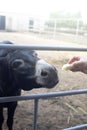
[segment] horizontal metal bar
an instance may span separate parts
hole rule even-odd
[[[56,92],[41,94],[34,94],[21,96],[17,96],[7,97],[0,97],[0,103],[5,102],[19,101],[25,100],[38,99],[43,99],[51,97],[65,96],[68,96],[80,94],[87,94],[87,89],[83,89],[79,90],[65,91]]]
[[[5,44],[0,44],[0,48],[2,49],[3,48],[11,48],[9,49],[13,48],[18,49],[23,49],[36,50],[46,50],[44,51],[48,50],[47,51],[53,50],[52,51],[56,50],[57,51],[87,51],[87,48],[85,47],[81,47],[67,46],[56,46],[42,45],[29,45],[31,44],[27,45],[19,45]]]
[[[87,124],[83,124],[81,125],[80,125],[68,128],[62,129],[65,130],[81,130],[85,128],[87,128]]]

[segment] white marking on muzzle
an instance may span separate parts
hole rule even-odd
[[[39,60],[36,64],[36,75],[35,73],[36,78],[36,82],[40,84],[44,84],[44,76],[41,75],[42,71],[44,72],[45,70],[48,74],[49,71],[49,68],[52,68],[52,66],[43,60]]]
[[[43,70],[47,69],[52,68],[52,66],[43,60],[39,60],[36,65],[36,76],[40,76],[42,71]]]

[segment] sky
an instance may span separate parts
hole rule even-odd
[[[13,13],[19,13],[32,15],[36,15],[45,17],[49,16],[50,13],[56,11],[62,10],[72,12],[82,11],[81,12],[84,18],[85,17],[86,19],[87,15],[87,0],[0,0],[0,12]]]

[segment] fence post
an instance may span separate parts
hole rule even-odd
[[[33,130],[37,130],[37,124],[38,112],[38,100],[40,99],[35,99],[34,102],[34,123]]]
[[[76,36],[78,36],[79,32],[79,25],[80,27],[79,23],[80,25],[80,20],[78,18],[76,26]]]
[[[57,20],[55,18],[54,23],[54,27],[53,34],[53,38],[55,38],[56,34],[57,24]]]

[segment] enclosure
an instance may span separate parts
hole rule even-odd
[[[63,128],[67,128],[73,126],[87,123],[87,112],[86,108],[87,104],[87,98],[86,94],[81,94],[83,95],[75,95],[64,97],[57,97],[45,99],[41,99],[39,102],[38,115],[38,122],[37,126],[38,130],[62,130]],[[46,50],[43,51],[37,50],[37,52],[39,56],[57,67],[59,74],[60,82],[55,88],[48,90],[50,89],[40,89],[34,90],[27,92],[22,91],[22,95],[30,94],[28,95],[34,94],[38,94],[43,93],[41,94],[53,92],[68,91],[80,89],[86,89],[87,79],[86,75],[82,73],[78,72],[79,73],[73,73],[69,71],[68,72],[64,71],[61,69],[63,65],[63,64],[67,63],[68,59],[73,56],[76,55],[87,56],[87,52],[81,52],[77,51],[73,52],[74,51],[50,51],[50,52]],[[85,41],[83,39],[82,42],[83,44],[75,42],[71,42],[73,41],[69,39],[64,40],[63,37],[62,35],[62,39],[52,39],[51,37],[50,41],[47,37],[44,37],[40,35],[29,33],[11,33],[1,32],[0,35],[0,41],[7,40],[9,40],[17,44],[17,45],[21,44],[26,45],[46,45],[51,46],[49,45],[65,46],[84,47],[86,48],[87,47],[86,43],[86,37],[84,38],[83,36],[83,38]],[[32,130],[33,128],[34,105],[34,102],[31,100],[27,101],[19,101],[19,104],[16,110],[15,116],[14,119],[14,130]],[[4,124],[4,129],[8,129],[6,127],[6,124]],[[4,111],[5,116],[6,118],[6,108]]]

